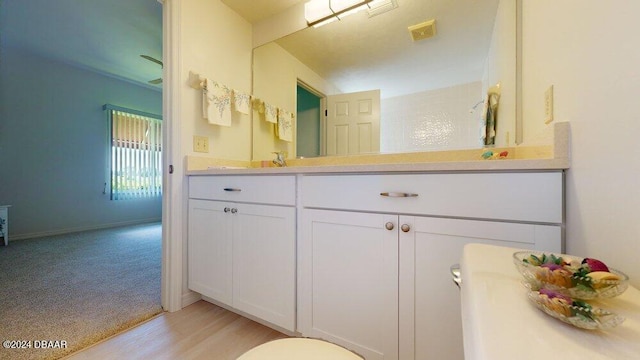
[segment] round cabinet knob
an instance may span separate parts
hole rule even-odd
[[[409,232],[411,228],[410,225],[406,224],[402,224],[401,226],[401,230],[406,233],[407,232]]]
[[[231,211],[232,210],[228,207],[225,207],[224,210],[225,213],[227,213]]]
[[[394,224],[392,222],[388,222],[385,224],[385,228],[388,230],[393,230],[394,228]]]
[[[238,210],[237,209],[237,208],[232,208],[231,211],[231,213],[235,214],[235,212],[236,214]]]

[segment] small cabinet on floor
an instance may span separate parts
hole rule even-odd
[[[295,331],[295,177],[289,176],[247,177],[229,176],[190,177],[188,257],[189,288],[225,305],[290,331]]]

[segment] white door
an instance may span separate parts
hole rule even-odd
[[[188,287],[192,290],[231,306],[232,296],[232,244],[231,240],[232,218],[229,212],[225,212],[225,208],[229,209],[232,206],[227,203],[216,201],[209,201],[189,199],[188,256]]]
[[[233,223],[233,307],[291,331],[295,330],[295,208],[289,207],[245,204],[234,204]]]
[[[379,152],[380,148],[380,90],[375,90],[329,96],[327,98],[327,155],[343,155]]]
[[[305,209],[303,213],[302,228],[303,235],[299,243],[300,261],[300,276],[299,329],[304,336],[324,339],[346,347],[370,360],[381,360],[398,359],[398,247],[397,216],[392,215]],[[384,228],[386,223],[393,224],[393,229]]]

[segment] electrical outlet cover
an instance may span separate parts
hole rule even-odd
[[[209,152],[209,149],[208,138],[203,136],[194,136],[193,141],[194,152],[198,152],[207,153]]]

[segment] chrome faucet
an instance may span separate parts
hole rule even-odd
[[[273,160],[273,163],[278,167],[286,167],[287,165],[284,157],[286,153],[282,152],[273,152],[273,154],[276,154],[276,159]]]

